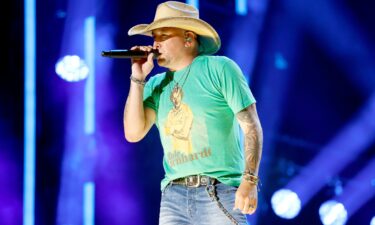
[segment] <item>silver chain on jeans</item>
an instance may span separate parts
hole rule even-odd
[[[231,221],[234,224],[239,225],[239,224],[235,219],[228,211],[229,210],[225,209],[221,202],[219,200],[216,194],[216,189],[214,185],[207,185],[206,190],[209,195],[209,196],[213,199],[211,200],[216,202],[218,206]]]

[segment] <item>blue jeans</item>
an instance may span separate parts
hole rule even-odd
[[[218,184],[198,187],[187,187],[182,185],[170,184],[164,189],[162,193],[160,210],[159,225],[185,225],[189,224],[194,225],[211,225],[215,224],[222,225],[234,225],[232,224],[246,225],[247,223],[245,215],[238,210],[233,211],[233,207],[234,207],[236,187],[229,186],[219,182]]]

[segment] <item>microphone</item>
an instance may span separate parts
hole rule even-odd
[[[157,49],[153,49],[149,52],[140,50],[129,50],[123,49],[125,50],[116,50],[102,51],[101,55],[104,57],[119,58],[136,58],[140,59],[141,58],[147,58],[148,54],[153,53],[154,53],[154,57],[152,58],[157,58],[158,54],[159,56],[160,54]]]

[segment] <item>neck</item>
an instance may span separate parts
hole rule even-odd
[[[192,63],[197,55],[189,55],[180,60],[180,62],[175,65],[174,66],[169,68],[169,70],[173,71],[177,71],[182,69],[186,67]]]

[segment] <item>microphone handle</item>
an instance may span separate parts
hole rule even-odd
[[[148,54],[152,52],[153,54],[154,52],[154,58],[156,58],[159,54],[158,50],[153,50],[150,52],[143,51],[139,50],[111,50],[107,51],[102,51],[101,55],[104,57],[119,58],[147,58]]]

